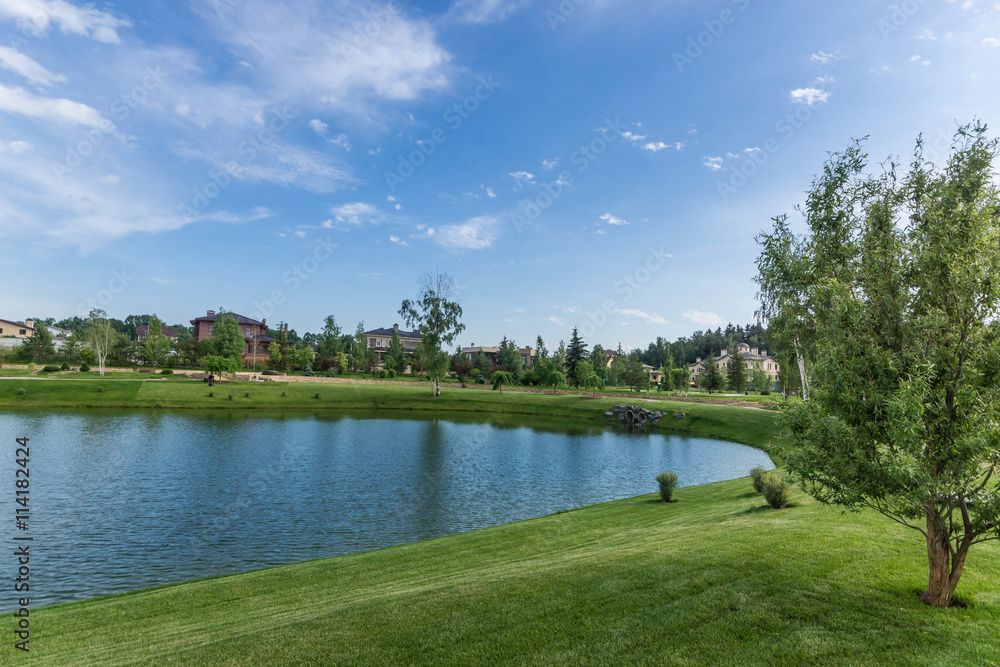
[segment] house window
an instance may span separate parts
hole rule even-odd
[[[252,336],[252,332],[251,328],[246,328],[245,331],[245,335],[248,337]]]
[[[26,335],[26,330],[24,329],[20,329],[19,334],[22,335]]]

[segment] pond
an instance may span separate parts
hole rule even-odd
[[[646,433],[552,421],[493,417],[481,422],[461,418],[392,418],[369,414],[350,415],[119,411],[0,413],[0,430],[7,444],[0,466],[2,516],[13,517],[14,437],[30,437],[31,605],[74,600],[161,584],[389,546],[548,514],[553,512],[656,491],[655,473],[675,469],[682,487],[745,476],[752,465],[774,467],[766,453],[740,444],[701,438]],[[12,544],[13,521],[5,520],[6,544]],[[10,596],[3,596],[0,609],[14,608]]]

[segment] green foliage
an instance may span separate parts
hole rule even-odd
[[[700,383],[702,387],[711,391],[723,388],[724,380],[722,374],[710,352],[708,357],[703,360],[703,369],[699,377]]]
[[[94,354],[94,360],[98,365],[99,374],[103,377],[105,370],[105,364],[112,347],[120,336],[113,327],[105,312],[101,309],[92,309],[88,317],[85,329],[88,342]]]
[[[290,355],[292,363],[296,366],[303,369],[310,366],[315,357],[313,350],[309,347],[296,347],[290,350]]]
[[[730,354],[730,358],[727,363],[727,382],[730,389],[739,393],[743,392],[747,384],[747,369],[743,358],[738,351],[734,350]]]
[[[473,362],[462,353],[461,348],[458,348],[452,356],[450,364],[450,371],[460,382],[464,382],[464,378],[468,377],[473,370]]]
[[[581,381],[581,386],[585,388],[593,390],[595,398],[598,392],[603,388],[604,382],[599,375],[592,371],[584,376]]]
[[[154,366],[161,365],[166,357],[170,350],[170,340],[162,333],[162,324],[159,318],[154,315],[150,319],[149,326],[149,330],[145,339],[142,344],[142,358],[148,363]]]
[[[90,370],[90,366],[86,363],[82,363],[78,370],[82,373],[89,372]]]
[[[785,463],[804,489],[819,500],[853,509],[870,508],[922,533],[928,548],[928,586],[920,599],[939,608],[949,604],[972,545],[1000,538],[1000,492],[995,481],[1000,463],[1000,376],[995,370],[1000,341],[1000,206],[993,164],[998,142],[986,136],[986,126],[978,122],[958,128],[948,164],[942,170],[925,160],[920,139],[909,171],[902,175],[892,162],[870,177],[860,141],[832,156],[809,192],[803,211],[808,230],[803,238],[792,237],[783,218],[776,219],[774,234],[762,236],[761,278],[772,297],[770,306],[778,331],[786,340],[807,331],[812,362],[807,388],[810,399],[786,409]]]
[[[390,379],[396,377],[397,373],[395,369],[387,369],[387,374]]]
[[[169,375],[173,374],[173,370],[168,368],[169,369],[163,369],[159,372],[163,375]]]
[[[334,315],[328,315],[324,321],[324,328],[317,341],[317,355],[320,361],[321,368],[329,369],[335,367],[338,356],[343,353],[343,343],[341,338],[343,334],[341,327],[337,324]]]
[[[63,362],[60,366],[59,369],[62,371],[68,371],[70,370],[70,366],[67,362]]]
[[[686,368],[675,368],[670,371],[669,380],[671,385],[675,390],[679,391],[688,389],[691,375],[690,370]]]
[[[494,390],[499,390],[502,394],[502,389],[505,384],[508,385],[514,381],[512,375],[505,371],[497,370],[492,375],[492,386]]]
[[[757,493],[763,492],[764,488],[763,484],[766,472],[764,468],[760,466],[756,466],[751,468],[749,472],[752,482],[753,487]]]
[[[673,494],[678,484],[678,476],[672,470],[658,473],[655,477],[658,484],[661,501],[666,502],[671,502],[673,498]]]
[[[405,349],[405,345],[398,333],[398,330],[394,329],[392,338],[390,340],[386,349],[386,364],[392,363],[392,367],[400,372],[404,372],[408,364],[407,354]]]
[[[215,355],[206,355],[203,360],[203,364],[207,373],[213,374],[220,378],[224,372],[232,373],[236,373],[240,367],[239,363],[234,358]]]
[[[211,344],[212,352],[215,356],[228,358],[234,360],[238,368],[242,366],[243,355],[246,348],[246,341],[238,323],[231,313],[221,312],[217,317],[213,327]]]
[[[579,365],[587,356],[587,345],[579,336],[577,328],[574,326],[569,347],[566,352],[565,373],[568,380],[575,386],[579,387],[581,379],[583,375],[579,369]]]
[[[281,350],[281,346],[276,341],[272,341],[268,347],[269,359],[268,364],[272,370],[281,370],[285,363]],[[207,366],[208,361],[208,357],[206,357],[204,362]]]
[[[494,370],[494,365],[490,358],[481,351],[475,355],[473,363],[474,369],[480,374],[484,376],[490,376]]]
[[[52,337],[44,323],[40,321],[36,320],[33,335],[29,338],[24,340],[18,347],[18,356],[22,361],[31,362],[44,363],[55,357],[56,352]]]
[[[454,299],[454,282],[448,275],[436,272],[424,274],[421,283],[421,289],[418,298],[413,301],[407,299],[402,302],[399,312],[409,326],[419,331],[422,337],[421,343],[424,349],[423,367],[430,374],[435,384],[435,397],[440,395],[439,382],[447,371],[448,357],[442,350],[442,345],[450,345],[466,327],[460,321],[462,309]]]
[[[519,383],[523,375],[523,364],[520,351],[515,342],[504,337],[500,344],[499,360],[500,364],[506,372],[510,374],[513,383]]]
[[[311,366],[310,365],[306,365],[303,370],[302,375],[308,377],[313,377],[315,374]]]
[[[49,373],[59,372],[61,368],[57,365],[45,365],[42,370],[42,372]]]
[[[764,474],[761,483],[761,491],[769,505],[774,509],[780,509],[788,504],[790,497],[790,487],[785,477],[773,471]]]

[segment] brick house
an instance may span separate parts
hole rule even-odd
[[[266,319],[259,321],[234,313],[225,313],[235,319],[244,335],[245,346],[243,355],[244,365],[250,366],[257,362],[266,363],[269,358],[268,346],[277,339],[266,335]],[[214,310],[208,310],[206,315],[190,321],[193,328],[193,339],[196,343],[213,338],[212,333],[218,316]]]

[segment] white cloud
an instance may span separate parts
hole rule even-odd
[[[915,39],[924,39],[936,42],[937,38],[932,30],[928,28],[924,28],[921,34],[917,35]]]
[[[483,24],[496,23],[502,21],[518,9],[528,4],[531,0],[456,0],[445,16],[446,20],[451,20],[462,23],[477,24]]]
[[[543,167],[547,169],[551,169],[555,167],[559,162],[559,158],[555,158],[550,160],[545,158],[542,162]]]
[[[409,244],[396,235],[390,235],[389,240],[393,243],[405,246],[408,246]]]
[[[922,59],[920,55],[913,55],[909,60],[909,62],[919,63],[923,66],[927,66],[931,65],[931,61],[929,60]]]
[[[487,187],[483,185],[480,186],[485,190],[485,191],[489,198],[496,198],[497,195],[495,193],[490,187]]]
[[[428,19],[408,17],[400,3],[356,3],[349,0],[333,0],[321,3],[304,0],[277,3],[270,0],[244,0],[226,5],[230,10],[221,15],[215,10],[215,0],[198,0],[196,7],[238,57],[254,65],[257,89],[267,86],[272,99],[302,100],[313,106],[317,101],[332,107],[349,109],[366,115],[371,113],[370,97],[396,101],[414,100],[427,91],[441,90],[447,86],[451,55],[437,43],[435,31]],[[369,27],[374,21],[378,30]]]
[[[724,161],[724,157],[715,157],[703,156],[703,165],[714,171],[721,170]]]
[[[55,83],[60,83],[68,81],[65,76],[53,73],[29,57],[10,47],[0,46],[0,68],[14,72],[22,76],[31,82],[43,86],[49,86]]]
[[[618,226],[631,224],[623,219],[617,217],[609,213],[606,213],[600,216],[600,220],[604,222],[609,225]]]
[[[448,248],[467,250],[481,250],[492,246],[496,240],[495,230],[500,222],[495,218],[487,216],[479,216],[457,224],[441,226],[436,231],[432,228],[427,231],[428,236],[432,236],[439,245]]]
[[[552,316],[548,317],[548,321],[556,324],[565,328],[570,328],[568,322],[563,318]]]
[[[121,42],[116,29],[132,26],[130,20],[118,18],[109,13],[100,11],[90,5],[79,8],[63,0],[0,0],[0,17],[12,18],[28,31],[45,34],[52,25],[58,25],[62,32],[87,36],[100,42],[117,44]]]
[[[983,44],[987,46],[994,47],[1000,47],[1000,40],[995,38],[989,37],[983,39]]]
[[[99,178],[100,182],[109,185],[117,185],[121,179],[119,175],[115,174],[110,174]]]
[[[520,183],[534,183],[535,175],[531,173],[524,171],[516,171],[509,174],[510,176]]]
[[[683,148],[685,144],[681,142],[676,142],[673,144],[668,144],[661,141],[649,142],[642,146],[643,149],[654,153],[667,148],[673,148],[679,151]]]
[[[637,317],[645,320],[651,323],[665,325],[668,323],[666,319],[660,316],[636,309],[616,309],[613,311],[619,314]]]
[[[626,139],[634,143],[642,140],[646,138],[646,135],[635,134],[630,131],[625,131],[621,136]]]
[[[697,324],[706,326],[713,325],[720,325],[723,319],[716,314],[711,312],[704,312],[696,310],[688,310],[683,313],[682,317],[693,321]]]
[[[16,155],[23,153],[31,149],[33,147],[28,142],[18,140],[6,143],[0,141],[0,153],[8,153]]]
[[[826,53],[821,50],[810,56],[810,60],[817,63],[824,64],[838,60],[843,57],[839,51],[832,53]]]
[[[332,208],[331,211],[333,218],[336,222],[358,226],[366,224],[376,224],[382,220],[384,216],[375,206],[361,202],[354,202]],[[324,226],[333,226],[332,224],[328,225],[324,222]]]
[[[810,106],[817,103],[824,103],[828,101],[831,93],[817,88],[809,87],[794,90],[790,92],[790,96],[793,102],[805,104]]]
[[[71,100],[36,96],[19,87],[8,87],[0,84],[0,111],[49,120],[66,125],[83,125],[95,128],[103,127],[113,131],[114,126],[96,110],[86,105]]]
[[[309,123],[310,127],[318,134],[321,136],[326,137],[328,133],[328,125],[322,121],[318,119],[312,119]]]

